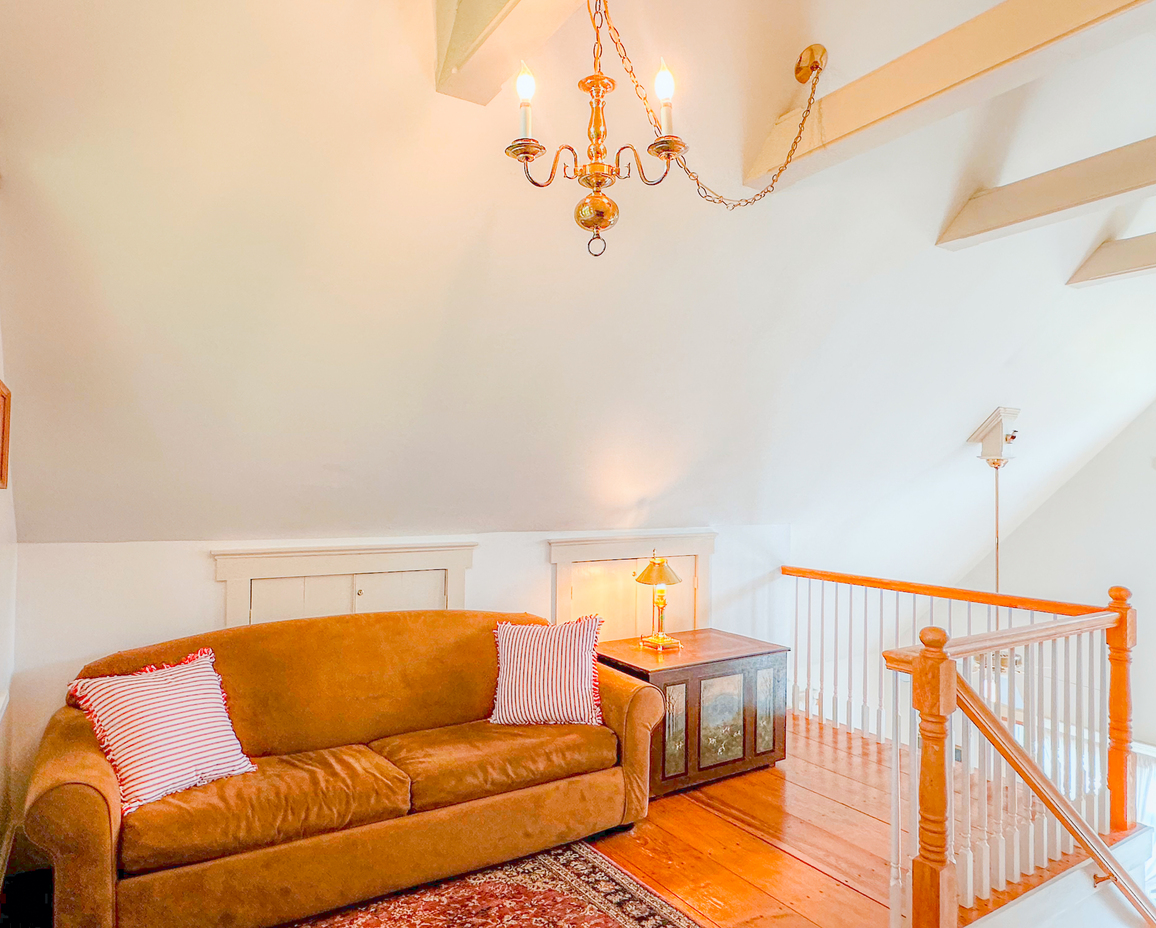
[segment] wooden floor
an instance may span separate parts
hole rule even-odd
[[[729,778],[651,802],[649,817],[630,831],[603,837],[594,846],[705,928],[884,928],[888,923],[889,847],[889,759],[886,746],[792,716],[788,726],[788,757],[775,767]]]
[[[606,836],[593,843],[606,855],[705,928],[758,928],[772,925],[793,928],[882,928],[889,923],[890,746],[810,718],[788,715],[788,757],[773,768],[744,774],[652,801],[648,818],[630,831]],[[960,925],[966,925],[1087,858],[1078,850],[970,909],[960,909]],[[908,822],[906,804],[900,821]],[[1109,844],[1124,836],[1112,834]]]

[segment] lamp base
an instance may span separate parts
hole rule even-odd
[[[678,639],[671,637],[662,632],[658,634],[649,636],[641,639],[642,646],[660,651],[669,650],[677,650],[681,648],[682,644]]]

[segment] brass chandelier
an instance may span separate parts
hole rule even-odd
[[[618,205],[603,191],[618,181],[631,177],[631,156],[640,180],[647,186],[659,185],[669,174],[675,162],[695,185],[700,197],[730,210],[751,205],[771,193],[796,153],[814,103],[820,74],[826,65],[827,53],[822,45],[812,45],[803,51],[794,68],[795,77],[802,84],[811,83],[810,94],[794,140],[786,156],[766,187],[745,199],[728,199],[707,186],[686,163],[687,143],[672,131],[674,80],[663,60],[654,87],[662,108],[657,116],[628,56],[619,33],[610,16],[607,0],[587,0],[588,13],[594,32],[593,73],[578,81],[578,88],[590,96],[587,162],[580,165],[577,151],[567,144],[557,148],[548,178],[540,183],[530,174],[530,164],[547,150],[532,134],[531,101],[536,84],[524,61],[515,85],[520,98],[521,136],[505,149],[507,155],[523,164],[525,176],[536,187],[545,188],[554,182],[563,153],[568,152],[573,166],[563,163],[562,175],[591,190],[575,207],[575,222],[592,235],[587,246],[591,255],[600,256],[607,246],[601,235],[618,221]],[[662,173],[652,179],[646,175],[640,154],[633,144],[619,147],[611,164],[608,159],[605,96],[616,88],[616,82],[602,72],[602,30],[604,26],[657,136],[646,151],[663,162]],[[631,153],[623,164],[623,152]]]

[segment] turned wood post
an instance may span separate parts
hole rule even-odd
[[[950,779],[951,764],[948,753],[948,720],[957,707],[956,666],[943,651],[949,637],[945,629],[929,627],[921,630],[920,639],[924,647],[915,663],[913,679],[913,702],[920,715],[920,734],[922,741],[919,792],[919,855],[912,861],[913,928],[955,928],[958,923],[958,898],[956,865],[950,858],[948,823],[948,792],[952,787]]]
[[[1131,748],[1132,736],[1132,702],[1130,680],[1131,653],[1136,641],[1136,613],[1130,604],[1131,591],[1123,587],[1112,587],[1109,592],[1112,601],[1109,609],[1118,614],[1117,624],[1106,631],[1110,667],[1109,688],[1109,719],[1108,786],[1110,793],[1110,826],[1113,831],[1127,830],[1135,825],[1135,763]]]

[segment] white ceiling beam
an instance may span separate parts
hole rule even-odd
[[[1064,62],[1103,50],[1156,26],[1155,0],[1008,0],[868,74],[818,99],[791,168],[784,174],[784,183],[794,182],[962,110],[1034,80]],[[780,117],[760,151],[744,172],[745,184],[760,187],[783,160],[797,132],[802,112],[799,108]]]
[[[994,189],[977,191],[966,203],[939,238],[938,245],[955,250],[1063,220],[1079,214],[1156,193],[1156,136]]]
[[[1126,278],[1156,271],[1156,232],[1131,238],[1104,242],[1081,266],[1068,281],[1068,285],[1078,287]]]
[[[542,46],[583,3],[579,0],[436,0],[438,52],[436,86],[437,92],[483,105],[489,103],[499,92],[503,83],[518,71],[520,61],[529,57]]]

